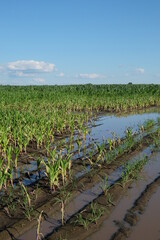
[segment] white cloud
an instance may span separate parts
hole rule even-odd
[[[58,77],[64,77],[65,74],[62,72],[58,74],[55,75]]]
[[[55,65],[51,63],[47,63],[43,61],[25,60],[18,60],[20,61],[10,62],[8,63],[6,68],[9,73],[18,77],[29,77],[34,76],[35,73],[48,73],[53,71],[55,67]]]
[[[21,61],[17,61],[8,63],[8,68],[9,70],[20,71],[29,71],[27,70],[42,72],[52,72],[54,69],[55,65],[53,64],[47,63],[42,61],[26,60],[19,60]]]
[[[92,79],[103,78],[106,76],[98,74],[94,73],[88,73],[90,74],[86,73],[81,73],[83,74],[79,74],[79,77],[85,79]]]
[[[136,72],[142,74],[144,74],[144,68],[136,68]]]

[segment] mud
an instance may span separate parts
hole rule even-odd
[[[120,239],[126,239],[126,235],[128,239],[147,239],[149,240],[154,239],[158,240],[160,235],[159,234],[160,227],[159,226],[159,221],[156,221],[160,219],[159,212],[160,206],[159,208],[160,190],[160,177],[159,175],[152,183],[147,186],[145,190],[141,193],[140,197],[136,200],[132,208],[128,209],[128,210],[124,218],[123,225],[123,227],[120,227],[118,231],[111,238],[115,240]]]
[[[49,240],[57,239],[61,236],[67,239],[85,239],[89,240],[100,239],[107,239],[105,240],[114,239],[124,239],[128,236],[131,229],[129,229],[129,224],[124,224],[124,217],[126,213],[130,207],[136,203],[136,199],[138,199],[142,192],[148,192],[148,196],[153,195],[153,188],[152,184],[157,184],[157,177],[160,173],[159,154],[153,156],[145,167],[138,180],[138,181],[129,186],[129,185],[124,189],[120,188],[119,186],[115,186],[111,191],[113,202],[116,206],[106,207],[106,201],[104,196],[98,198],[96,201],[100,204],[106,208],[107,212],[100,220],[98,224],[90,226],[88,230],[86,231],[81,227],[74,226],[71,224],[65,227],[58,233],[51,236]],[[132,210],[132,214],[126,215],[126,219],[127,217],[134,225],[139,218]],[[152,190],[146,191],[147,187],[151,183]],[[150,170],[152,165],[152,170]],[[118,231],[118,234],[115,232]],[[141,196],[140,198],[142,202]],[[139,238],[134,238],[137,239]]]
[[[160,238],[160,213],[160,203],[159,205],[160,197],[160,182],[157,191],[153,195],[149,201],[146,210],[142,216],[139,216],[139,222],[136,227],[132,229],[132,232],[130,237],[128,238],[131,240],[137,239],[154,240],[159,240]],[[143,208],[145,206],[142,206],[142,210]],[[141,209],[140,210],[141,212]]]
[[[60,193],[51,194],[48,185],[44,176],[44,170],[38,173],[34,155],[38,151],[30,146],[30,147],[26,150],[34,156],[25,154],[21,158],[21,162],[20,166],[15,173],[15,182],[21,180],[23,184],[29,186],[28,190],[30,194],[36,195],[36,187],[35,183],[39,182],[40,189],[38,193],[38,198],[33,201],[37,213],[31,223],[28,222],[21,213],[17,211],[16,218],[10,217],[7,214],[6,208],[4,207],[3,211],[0,211],[0,220],[1,218],[0,227],[0,239],[10,239],[10,236],[22,236],[17,239],[36,239],[36,226],[37,218],[41,211],[45,209],[45,217],[42,224],[42,233],[45,235],[51,234],[55,230],[61,227],[61,214],[59,210],[62,206],[55,204],[55,197]],[[109,186],[113,185],[120,177],[122,169],[121,165],[126,161],[134,161],[134,154],[137,155],[137,151],[134,153],[130,152],[128,157],[126,152],[122,160],[119,158],[116,163],[112,163],[106,167],[102,165],[102,169],[96,167],[92,170],[89,164],[83,166],[81,159],[83,155],[83,146],[89,147],[94,145],[89,143],[89,137],[86,137],[85,141],[83,144],[80,154],[77,154],[77,146],[74,147],[73,169],[76,187],[75,191],[72,185],[73,183],[70,184],[67,189],[72,191],[72,197],[66,209],[65,220],[68,221],[78,212],[82,210],[94,200],[98,199],[103,204],[105,201],[102,196],[102,190],[101,186],[105,175],[109,175],[108,180]],[[91,134],[92,142],[96,141],[101,142],[104,133],[104,129],[111,126],[107,123],[111,123],[114,119],[116,126],[119,124],[119,117],[111,116],[106,116],[97,120],[94,128],[93,126]],[[117,133],[122,138],[127,127],[134,127],[134,124],[140,123],[139,119],[144,120],[150,118],[155,120],[160,113],[155,111],[155,113],[145,113],[140,116],[136,114],[128,117],[122,117],[122,123],[125,118],[128,124],[120,127]],[[106,139],[113,136],[111,127],[110,130],[107,134]],[[41,149],[38,154],[39,155],[45,157],[46,153]],[[149,157],[151,153],[151,149],[149,148],[146,153]],[[133,131],[138,131],[135,127]],[[141,150],[145,146],[140,146]],[[33,226],[33,230],[28,230]],[[118,191],[124,192],[119,189]],[[143,156],[146,150],[142,154]],[[115,196],[115,202],[117,201]],[[28,233],[22,234],[28,231]]]
[[[127,196],[121,200],[119,204],[112,213],[111,218],[110,218],[103,222],[103,224],[99,230],[88,238],[92,240],[97,239],[126,239],[130,239],[129,236],[132,231],[132,226],[136,225],[139,220],[140,220],[139,228],[139,232],[143,231],[143,237],[137,233],[137,229],[135,226],[134,234],[131,239],[160,239],[158,238],[152,238],[150,233],[146,238],[144,229],[141,224],[140,215],[144,213],[145,210],[150,212],[150,216],[149,219],[145,213],[143,219],[145,225],[150,226],[149,231],[153,233],[155,227],[151,228],[151,222],[153,226],[157,225],[157,229],[159,229],[158,223],[153,221],[158,217],[160,217],[158,212],[155,219],[154,214],[159,208],[159,200],[158,196],[159,192],[154,198],[155,204],[150,203],[151,207],[147,206],[148,202],[156,190],[156,189],[160,187],[160,178],[159,173],[160,175],[159,168],[157,172],[157,170],[159,163],[159,159],[160,155],[159,153],[156,157],[154,156],[151,162],[145,166],[144,171],[142,175],[144,180],[138,181],[137,185],[134,184],[135,187],[132,186],[132,189],[127,192]],[[151,181],[153,181],[144,189],[144,184],[148,184]],[[157,237],[158,235],[158,230],[154,232]],[[129,206],[133,204],[134,206],[129,209]],[[139,194],[140,196],[133,202]],[[150,208],[153,210],[152,215]],[[158,177],[153,180],[157,175]],[[156,162],[158,164],[155,164],[155,160]],[[126,214],[125,216],[125,212],[127,212]]]

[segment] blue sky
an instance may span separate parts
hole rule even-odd
[[[73,0],[1,0],[0,7],[0,27],[1,31],[0,42],[0,84],[12,84],[16,85],[37,84],[71,84],[88,83],[99,84],[126,83],[130,82],[137,83],[160,83],[160,13],[159,15],[160,4],[159,0]]]

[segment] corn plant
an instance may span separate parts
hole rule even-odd
[[[28,192],[26,188],[23,184],[24,183],[20,183],[21,189],[21,194],[22,200],[19,200],[21,206],[23,210],[23,212],[26,217],[30,222],[32,217],[33,212],[33,208],[31,204],[31,199]]]
[[[75,226],[77,224],[84,227],[84,229],[88,230],[89,226],[90,223],[88,219],[84,218],[83,219],[82,213],[79,213],[76,217],[75,221],[74,222]]]
[[[15,157],[14,161],[15,163],[15,167],[17,170],[17,164],[18,158],[20,151],[18,146],[17,145],[14,149]]]
[[[60,198],[56,198],[55,201],[56,199],[56,203],[60,203],[61,205],[61,215],[62,227],[64,225],[65,221],[65,208],[66,204],[68,201],[71,195],[71,193],[70,192],[66,192],[65,188],[61,193],[60,196]]]
[[[97,224],[97,222],[99,219],[104,213],[104,208],[97,205],[99,204],[95,203],[92,202],[91,205],[91,216],[89,218],[89,222],[93,223],[91,222],[93,222]]]
[[[108,184],[108,179],[106,175],[104,178],[103,184],[102,182],[101,187],[101,188],[105,196],[106,195],[107,195],[109,188],[110,188]]]
[[[59,161],[51,161],[49,158],[46,164],[43,160],[43,164],[44,164],[46,169],[45,173],[49,180],[49,183],[51,191],[55,192],[53,191],[55,191],[55,187],[59,187],[59,178],[60,172],[59,165]]]

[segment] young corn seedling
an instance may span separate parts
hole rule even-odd
[[[55,146],[54,150],[50,150],[49,153],[49,155],[53,163],[55,161],[57,154],[57,148]]]
[[[18,146],[16,146],[14,150],[15,156],[14,163],[16,170],[17,168],[17,164],[18,158],[20,151]]]
[[[61,205],[61,215],[62,227],[64,225],[65,221],[65,207],[71,195],[71,193],[70,192],[66,192],[66,190],[63,190],[61,194],[60,193],[60,198],[56,198],[56,203],[60,203]]]
[[[126,131],[126,139],[128,140],[132,139],[133,135],[132,132],[132,128],[127,128]]]
[[[90,223],[88,219],[83,218],[82,213],[80,213],[76,216],[76,220],[74,222],[75,226],[77,224],[83,227],[84,227],[85,230],[88,230],[89,226]]]
[[[5,210],[8,216],[11,217],[15,214],[16,210],[16,207],[17,203],[14,198],[15,198],[14,193],[14,191],[12,187],[8,187],[7,190],[7,198],[5,198],[4,203],[5,206],[6,204]]]
[[[31,220],[32,215],[33,211],[33,208],[31,204],[31,200],[26,188],[23,184],[24,183],[20,183],[21,189],[22,202],[21,200],[20,203],[20,204],[23,210],[23,212],[26,217],[30,222]]]
[[[98,152],[97,163],[101,158],[102,162],[104,161],[105,149],[104,145],[102,144],[100,144],[96,143],[96,148]]]
[[[27,146],[29,142],[29,138],[25,137],[23,140],[24,150],[26,154],[27,151]]]
[[[106,200],[107,206],[112,206],[110,205],[115,206],[114,202],[113,201],[112,196],[109,192],[106,196]]]
[[[91,138],[91,135],[92,129],[90,128],[86,131],[88,132],[89,140],[90,142]]]
[[[49,180],[50,187],[51,191],[55,192],[55,186],[59,187],[59,177],[60,171],[59,166],[59,162],[57,161],[54,162],[48,159],[48,161],[46,164],[43,160],[43,164],[44,164],[46,169],[45,173]]]
[[[40,179],[40,175],[41,163],[43,162],[43,158],[38,157],[36,160],[37,165],[37,169],[39,176]]]
[[[7,174],[7,178],[8,178],[10,182],[12,187],[13,187],[13,166],[9,166],[11,167],[8,167]]]
[[[99,206],[95,203],[92,202],[91,205],[91,215],[89,219],[89,222],[93,222],[97,224],[97,223],[99,219],[104,213],[104,208]]]
[[[113,148],[114,144],[113,140],[108,138],[107,140],[109,145],[109,150],[111,151],[114,147]]]
[[[4,160],[0,159],[0,191],[4,185],[5,189],[6,187],[7,180],[8,174],[7,176],[8,167],[7,169],[4,165]]]
[[[5,131],[2,136],[2,147],[4,156],[6,159],[7,148],[9,141],[8,136],[7,138],[7,134]]]
[[[59,166],[62,178],[63,183],[63,187],[64,185],[66,180],[67,170],[69,167],[69,163],[67,159],[62,159],[61,157],[60,162],[60,166]]]
[[[12,152],[12,146],[11,145],[7,148],[6,155],[7,161],[8,163],[7,164],[9,168],[11,164]]]
[[[83,125],[82,129],[83,137],[83,141],[85,141],[86,135],[86,129]]]
[[[122,187],[124,187],[126,183],[129,183],[127,182],[134,180],[132,179],[137,179],[138,175],[138,174],[141,170],[147,161],[147,157],[146,156],[141,159],[140,159],[133,163],[127,164],[125,165],[124,169],[121,174],[121,179]]]
[[[109,188],[110,188],[108,184],[108,178],[109,177],[105,176],[104,180],[101,186],[102,192],[103,190],[104,195],[107,195]]]
[[[144,126],[145,131],[146,130],[154,126],[155,125],[155,121],[153,119],[149,119],[145,121]]]
[[[82,147],[82,142],[78,137],[76,141],[78,148],[78,152],[80,156],[81,145]]]

